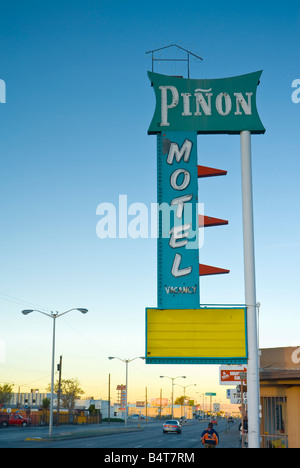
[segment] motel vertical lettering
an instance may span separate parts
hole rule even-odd
[[[182,157],[187,164],[189,161],[192,147],[192,143],[190,140],[186,139],[179,151],[178,143],[171,142],[166,164],[172,165],[174,161],[174,155],[177,163],[180,163]],[[190,230],[193,224],[189,223],[184,225],[174,226],[170,231],[171,238],[170,236],[169,246],[174,249],[180,249],[188,243],[189,230]],[[177,191],[182,191],[189,187],[191,179],[190,173],[187,169],[181,168],[179,169],[175,169],[171,176],[170,181],[172,188]],[[175,253],[171,273],[176,278],[187,276],[192,272],[192,266],[179,270],[182,259],[182,254],[178,253]],[[175,216],[182,222],[183,218],[184,206],[185,203],[191,201],[193,198],[193,194],[188,194],[180,197],[176,197],[171,201],[171,205],[178,205]],[[178,184],[178,180],[181,175],[183,176],[181,183]]]
[[[158,302],[162,308],[183,308],[188,301],[190,307],[199,308],[199,271],[198,232],[197,194],[198,190],[197,175],[197,134],[193,132],[165,132],[158,135],[158,192],[159,216],[158,263],[160,267],[158,277]]]

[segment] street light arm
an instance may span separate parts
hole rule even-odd
[[[74,308],[70,309],[55,316],[57,317],[61,317],[61,316],[66,314],[70,312],[70,311],[77,310],[84,314],[88,312],[88,310],[83,308]]]
[[[117,359],[123,362],[128,363],[129,363],[137,359],[140,359],[145,360],[145,357],[136,357],[132,359],[122,359],[118,357],[113,356],[109,356],[108,358],[109,360],[116,359]]]
[[[22,310],[22,314],[24,315],[28,315],[30,313],[34,312],[38,312],[51,318],[52,318],[54,317],[50,314],[49,314],[37,309],[25,309],[27,310]]]
[[[124,360],[118,357],[113,356],[109,356],[108,359],[110,360],[117,359],[123,362],[126,362],[126,360]]]
[[[195,386],[198,384],[191,384],[184,386],[183,386],[179,384],[175,384],[173,385],[180,386],[185,389],[186,388],[190,387],[191,386]]]
[[[130,360],[127,361],[130,362],[131,362],[137,359],[140,359],[145,360],[145,357],[141,356],[143,357],[137,357]]]

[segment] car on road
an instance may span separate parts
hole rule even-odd
[[[177,420],[168,420],[164,422],[163,427],[163,433],[174,432],[178,433],[176,434],[181,434],[182,428],[182,427],[179,421]]]
[[[215,425],[218,425],[218,423],[217,419],[211,419],[211,421],[210,422]]]

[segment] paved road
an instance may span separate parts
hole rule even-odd
[[[145,449],[149,448],[158,449],[197,449],[202,448],[200,440],[200,436],[202,432],[206,427],[208,423],[196,421],[190,421],[183,425],[182,434],[162,434],[162,423],[156,422],[142,423],[140,429],[136,423],[128,424],[127,430],[115,424],[108,425],[78,426],[66,426],[58,428],[54,428],[53,436],[54,440],[47,440],[48,434],[48,427],[38,428],[33,427],[23,428],[8,427],[0,430],[0,448],[31,448],[35,447],[42,448],[94,448],[117,449],[129,448],[134,449]],[[230,425],[230,432],[225,421],[220,421],[217,430],[220,436],[220,443],[219,448],[239,448],[239,443],[238,424]]]

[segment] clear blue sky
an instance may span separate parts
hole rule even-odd
[[[51,322],[39,314],[23,317],[20,311],[33,305],[47,311],[63,311],[73,307],[87,307],[90,313],[85,316],[75,312],[60,319],[57,332],[57,360],[63,354],[65,378],[77,377],[89,395],[107,397],[108,372],[112,373],[112,388],[125,380],[121,362],[106,360],[110,354],[129,359],[144,354],[144,311],[146,306],[156,306],[156,242],[152,239],[98,239],[96,207],[103,202],[117,203],[119,194],[127,194],[128,203],[141,202],[148,206],[156,201],[156,137],[146,135],[155,106],[154,94],[147,77],[152,62],[146,51],[175,43],[204,58],[204,62],[191,64],[191,78],[222,78],[264,69],[257,97],[259,113],[267,131],[265,135],[252,137],[257,289],[257,300],[261,302],[260,343],[262,347],[300,345],[299,284],[300,241],[299,144],[299,106],[291,101],[292,81],[300,78],[299,61],[300,26],[298,1],[281,2],[265,1],[242,2],[160,1],[50,1],[2,1],[0,19],[0,78],[5,80],[7,88],[6,104],[0,104],[1,146],[0,199],[1,220],[0,243],[0,340],[5,342],[6,358],[0,365],[0,382],[12,382],[23,391],[33,388],[44,389],[50,380]],[[199,182],[199,201],[204,203],[207,215],[229,219],[229,226],[211,229],[205,233],[205,242],[200,254],[200,262],[231,269],[231,275],[201,279],[201,303],[244,303],[239,136],[198,136],[198,163],[228,170],[228,176]],[[147,385],[149,397],[158,397],[161,385],[167,396],[170,384],[159,379],[159,375],[187,375],[186,384],[197,383],[201,391],[212,391],[218,381],[218,367],[145,366],[140,360],[130,365],[137,392],[131,398],[142,399]],[[185,74],[187,70],[157,64],[155,71],[168,74]],[[203,377],[210,373],[212,381],[209,388]]]

